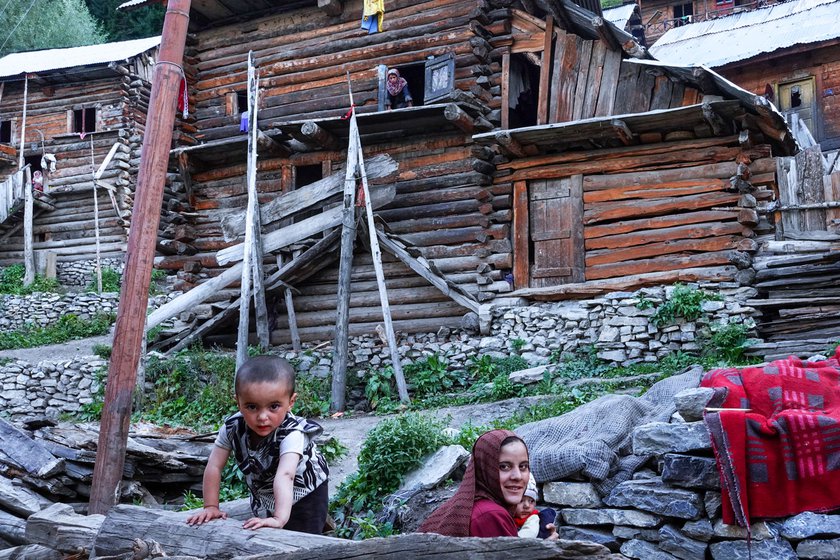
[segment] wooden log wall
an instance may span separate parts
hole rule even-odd
[[[758,247],[754,239],[755,211],[739,206],[748,203],[739,192],[731,192],[730,178],[737,172],[736,159],[746,157],[751,161],[751,184],[758,189],[751,195],[760,200],[771,199],[775,183],[775,163],[766,144],[742,149],[736,135],[598,150],[568,152],[517,159],[499,165],[495,186],[513,183],[582,175],[585,266],[585,282],[647,273],[694,268],[707,268],[709,280],[721,280],[721,267],[728,267],[730,280],[749,280],[750,253]],[[526,243],[514,257],[527,275],[528,249]],[[527,214],[528,204],[526,196],[513,210]]]
[[[362,9],[361,0],[345,1],[342,15],[332,17],[313,7],[198,33],[190,54],[191,97],[195,109],[194,136],[197,141],[221,140],[239,135],[239,112],[231,112],[232,98],[245,87],[247,52],[253,50],[263,86],[260,125],[265,130],[277,122],[341,116],[348,108],[347,72],[352,83],[354,100],[358,113],[378,111],[378,65],[397,66],[424,63],[428,56],[455,55],[455,88],[470,93],[472,99],[486,103],[501,91],[488,78],[501,63],[491,60],[486,2],[479,0],[398,0],[388,3],[384,32],[371,35],[359,32]],[[366,158],[386,152],[400,163],[395,202],[377,212],[397,235],[404,236],[461,285],[475,293],[491,287],[510,290],[501,273],[511,266],[509,193],[492,186],[492,150],[472,147],[467,134],[430,130],[425,134],[363,146]],[[179,288],[187,289],[221,273],[213,254],[231,243],[224,241],[219,221],[225,212],[245,209],[245,157],[207,161],[190,155],[195,255],[171,254],[158,259],[158,267],[179,271]],[[397,329],[403,332],[427,331],[458,324],[466,311],[385,252],[385,268],[391,295],[391,310]],[[330,340],[334,328],[337,261],[296,287],[295,308],[303,340]],[[293,187],[299,167],[320,165],[323,175],[339,171],[346,156],[346,145],[324,151],[295,153],[288,157],[260,153],[257,184],[262,203]],[[351,334],[371,333],[382,317],[369,252],[359,245],[354,265]],[[290,341],[284,304],[278,301],[273,343]],[[272,254],[265,259],[267,275],[277,269]]]
[[[247,52],[253,50],[256,65],[260,68],[263,104],[260,109],[261,127],[265,128],[276,122],[341,116],[348,108],[347,73],[353,85],[354,102],[359,113],[376,111],[378,98],[378,65],[399,66],[424,63],[427,58],[453,53],[456,62],[455,86],[487,100],[492,98],[488,76],[490,47],[485,38],[491,35],[480,26],[488,21],[482,0],[396,0],[388,3],[383,32],[369,35],[359,31],[362,9],[362,0],[344,2],[343,14],[333,17],[315,7],[279,14],[199,33],[194,51],[194,64],[187,71],[196,78],[191,87],[196,119],[196,140],[205,141],[228,137],[239,133],[239,112],[246,110],[231,100],[245,89]]]
[[[101,254],[103,258],[121,258],[124,253],[133,200],[137,169],[150,87],[146,79],[151,58],[144,54],[126,63],[114,65],[114,77],[83,80],[60,85],[47,85],[30,82],[27,112],[26,156],[40,156],[42,152],[40,138],[35,129],[41,130],[45,135],[44,151],[56,156],[56,171],[48,175],[45,182],[55,204],[55,210],[39,213],[34,220],[34,249],[56,252],[58,262],[94,259],[96,254],[92,184],[92,174],[99,166],[115,143],[119,145],[113,159],[101,177],[101,182],[113,185],[116,207],[105,188],[98,188]],[[84,136],[68,132],[68,111],[91,106],[97,107],[96,132]],[[13,264],[23,259],[22,231],[10,230],[0,240],[0,267]],[[6,86],[0,109],[0,119],[18,117],[22,107],[22,85],[14,82]],[[91,145],[95,164],[91,165]],[[37,139],[37,149],[31,148]]]

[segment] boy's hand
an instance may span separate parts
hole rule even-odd
[[[214,519],[225,519],[228,517],[227,513],[222,511],[216,506],[203,507],[203,510],[188,517],[187,524],[191,526],[203,524]]]
[[[255,530],[262,527],[266,527],[282,529],[283,525],[280,520],[274,517],[261,518],[253,517],[246,521],[243,525],[243,529],[248,529]]]

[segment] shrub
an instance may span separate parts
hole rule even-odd
[[[702,315],[702,303],[706,301],[721,300],[720,296],[682,284],[677,283],[674,287],[670,297],[664,304],[659,307],[651,318],[651,323],[660,328],[682,318],[688,321],[694,321]]]
[[[416,397],[421,397],[443,393],[452,388],[457,379],[455,375],[449,372],[447,361],[435,354],[424,359],[414,362],[405,366],[403,370],[407,381],[413,385]]]
[[[296,392],[298,396],[293,409],[294,414],[306,417],[324,417],[328,415],[330,411],[330,385],[327,379],[299,373],[296,377]]]
[[[54,292],[58,291],[59,285],[56,279],[48,279],[36,274],[33,282],[29,286],[23,287],[23,281],[25,274],[25,266],[20,263],[0,269],[0,294],[19,295],[26,295],[37,292]]]
[[[705,354],[712,357],[721,359],[733,365],[743,363],[745,359],[745,351],[748,340],[749,329],[746,325],[739,323],[729,323],[727,324],[715,323],[710,326],[711,330],[711,334],[708,339]]]
[[[366,377],[367,379],[364,392],[372,410],[376,410],[381,408],[383,404],[393,404],[393,397],[396,392],[394,384],[394,374],[393,370],[390,366],[380,369],[376,369],[372,368],[367,371]]]

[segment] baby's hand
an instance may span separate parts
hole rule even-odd
[[[248,529],[255,530],[262,527],[267,527],[280,529],[284,526],[277,518],[273,517],[262,518],[254,517],[246,521],[243,525],[243,529]]]
[[[559,536],[555,524],[551,523],[545,526],[549,533],[545,540],[555,541],[559,539]]]
[[[214,519],[225,519],[228,517],[227,513],[222,511],[216,506],[210,506],[203,508],[203,510],[188,517],[186,523],[191,526],[203,524]]]

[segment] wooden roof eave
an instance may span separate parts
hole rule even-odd
[[[709,107],[718,115],[726,119],[736,120],[744,110],[739,100],[727,100],[703,103],[679,108],[594,118],[564,123],[557,123],[484,133],[472,136],[476,144],[491,145],[498,145],[513,155],[523,156],[548,150],[559,151],[586,144],[596,149],[610,142],[626,144],[642,133],[681,130],[693,131],[695,126],[707,124],[707,116],[704,112],[704,107]]]

